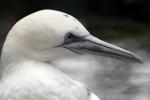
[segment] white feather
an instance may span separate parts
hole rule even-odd
[[[0,94],[0,99],[3,100],[98,100],[94,94],[90,92],[88,88],[82,84],[78,82],[73,80],[50,64],[44,63],[47,61],[51,61],[68,55],[68,53],[72,54],[73,53],[61,47],[57,48],[53,47],[59,45],[64,42],[64,36],[68,30],[75,32],[79,36],[85,36],[89,34],[88,32],[79,21],[75,21],[73,17],[69,15],[69,19],[64,16],[65,13],[60,12],[51,10],[43,10],[30,15],[17,22],[14,26],[9,33],[7,37],[2,51],[1,64],[0,71],[1,69]],[[75,28],[78,27],[78,30]]]
[[[93,93],[91,93],[91,95],[90,100],[101,100]]]

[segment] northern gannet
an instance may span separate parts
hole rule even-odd
[[[129,58],[140,61],[139,57],[133,53],[113,45],[105,42],[91,35],[87,30],[77,19],[72,16],[62,12],[53,10],[41,10],[27,16],[22,19],[16,23],[10,31],[7,36],[2,50],[0,72],[1,77],[0,80],[0,99],[3,100],[101,100],[92,92],[91,92],[89,88],[83,84],[72,79],[56,68],[51,62],[52,61],[57,59],[75,55],[89,53],[96,54],[101,53],[117,55]]]

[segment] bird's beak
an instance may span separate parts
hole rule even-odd
[[[83,38],[81,38],[77,41],[69,44],[64,47],[76,53],[82,54],[84,53],[88,53],[97,54],[95,55],[100,54],[104,54],[108,56],[115,57],[122,57],[131,59],[137,61],[141,63],[142,62],[140,58],[135,54],[131,52],[116,46],[109,43],[103,41],[91,35],[88,36]]]

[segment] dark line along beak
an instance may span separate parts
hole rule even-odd
[[[77,52],[82,54],[83,53],[87,51],[89,52],[87,53],[91,52],[95,54],[101,53],[102,54],[108,54],[110,56],[114,55],[115,56],[122,56],[122,57],[131,59],[139,62],[142,63],[141,59],[135,54],[131,52],[121,48],[108,43],[101,40],[91,35],[88,36],[83,38],[78,39],[80,40],[73,43],[71,43],[65,46],[65,48],[70,49],[72,51]]]

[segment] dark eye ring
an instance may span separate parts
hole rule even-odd
[[[64,43],[69,44],[67,43],[75,42],[77,39],[77,37],[75,36],[70,32],[66,34],[65,38]]]
[[[71,33],[70,35],[69,33],[68,39],[71,39],[72,37]]]
[[[69,33],[67,37],[69,40],[72,39],[73,35],[72,33]]]

